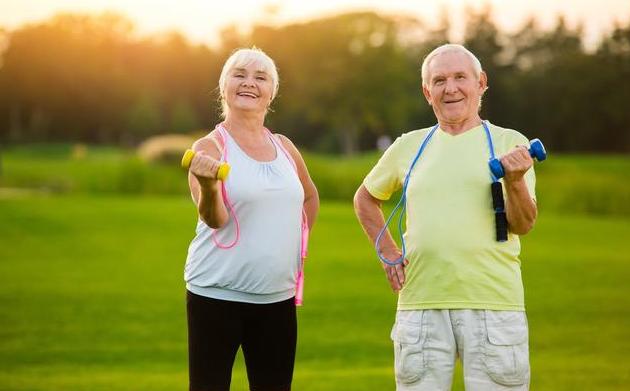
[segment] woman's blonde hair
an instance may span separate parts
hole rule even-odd
[[[225,92],[227,84],[228,73],[235,68],[243,68],[252,64],[259,66],[257,70],[268,74],[271,78],[273,85],[271,101],[276,97],[279,86],[279,78],[277,69],[274,62],[265,52],[258,48],[254,47],[249,49],[243,48],[235,50],[226,61],[222,70],[219,81],[219,88],[221,108],[221,115],[224,119],[229,109],[225,97]]]

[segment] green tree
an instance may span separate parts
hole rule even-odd
[[[200,126],[197,115],[190,104],[184,100],[180,100],[175,105],[171,112],[170,121],[170,127],[169,131],[180,133],[189,132],[198,129]]]
[[[411,20],[380,16],[374,13],[351,13],[278,28],[257,25],[248,40],[267,51],[276,61],[281,73],[281,84],[280,95],[274,106],[277,111],[270,116],[272,125],[299,142],[321,150],[340,151],[350,154],[366,147],[373,148],[375,139],[381,134],[402,132],[417,108],[419,86],[417,64],[409,58],[406,48],[401,41],[400,28],[405,22],[408,29],[413,24]]]
[[[126,127],[129,131],[123,135],[122,142],[128,145],[133,145],[140,141],[147,136],[158,133],[162,130],[162,120],[159,109],[150,93],[146,93],[141,95],[129,109],[126,116]]]

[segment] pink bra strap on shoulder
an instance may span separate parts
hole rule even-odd
[[[228,210],[228,214],[231,214],[234,221],[236,233],[235,239],[229,244],[223,244],[218,241],[216,237],[216,233],[218,229],[213,230],[212,235],[211,235],[214,243],[218,248],[225,249],[229,249],[233,247],[238,243],[240,236],[240,226],[232,204],[229,199],[226,189],[225,182],[221,180],[221,191],[224,202]],[[228,154],[226,130],[223,128],[222,124],[218,124],[215,128],[218,132],[220,138],[223,145],[222,156],[221,162],[227,162]]]
[[[265,129],[272,141],[283,153],[287,158],[294,168],[294,169],[298,175],[297,168],[295,161],[291,155],[284,146],[282,142],[277,139],[266,127]],[[302,230],[304,234],[305,227],[308,235],[308,222],[306,213],[304,209],[302,211]],[[303,258],[307,257],[306,256],[306,250],[302,248]]]
[[[287,158],[297,172],[297,166],[294,159],[293,158],[284,146],[282,142],[277,139],[274,134],[272,134],[266,127],[265,129],[273,143],[280,149]]]
[[[217,124],[215,128],[217,131],[218,140],[221,146],[221,149],[222,161],[225,161],[227,157],[227,147],[226,149],[227,141],[227,135],[225,134],[225,130],[221,124]]]
[[[308,252],[309,229],[307,216],[303,207],[302,211],[301,236],[301,246],[300,250],[301,260],[300,269],[298,273],[295,291],[295,302],[296,306],[303,306],[304,276],[304,261],[307,256]],[[297,164],[291,155],[284,146],[282,142],[275,137],[266,127],[265,129],[273,143],[280,149],[292,165],[297,174],[299,175],[297,171]]]

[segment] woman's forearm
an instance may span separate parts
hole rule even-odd
[[[220,228],[226,224],[229,218],[227,209],[225,206],[221,192],[221,187],[219,181],[213,180],[201,180],[199,183],[199,200],[197,206],[200,218],[209,226],[212,228]]]

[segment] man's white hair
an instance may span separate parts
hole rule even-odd
[[[482,71],[482,67],[480,61],[473,53],[463,46],[459,44],[445,44],[438,47],[432,51],[424,58],[421,69],[422,83],[423,87],[428,87],[430,82],[429,77],[429,66],[431,61],[438,55],[449,52],[456,52],[463,53],[470,58],[473,66],[473,70],[477,79],[479,79]]]

